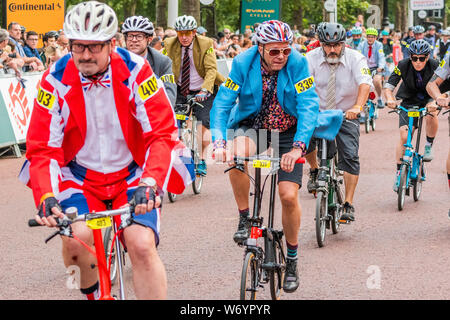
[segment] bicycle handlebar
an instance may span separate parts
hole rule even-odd
[[[69,224],[80,221],[86,221],[100,218],[111,217],[119,215],[129,214],[132,213],[131,206],[122,208],[119,209],[102,211],[100,212],[92,212],[84,214],[77,216],[73,219],[70,219],[66,214],[62,221],[58,223],[58,227],[68,227],[64,224]],[[28,227],[39,227],[44,225],[39,224],[35,219],[28,220]],[[67,214],[67,209],[66,212]]]
[[[233,159],[236,162],[244,162],[256,160],[264,160],[274,162],[280,162],[281,160],[281,158],[277,158],[262,156],[241,157],[239,157],[235,156]],[[301,157],[297,159],[295,163],[305,163],[306,159],[303,157]]]

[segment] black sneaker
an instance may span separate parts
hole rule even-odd
[[[340,219],[342,220],[355,221],[355,219],[354,214],[355,210],[353,206],[347,202],[345,202],[342,215],[341,215]]]
[[[297,259],[293,260],[294,259],[287,259],[286,265],[286,269],[283,286],[283,290],[287,293],[291,293],[297,290],[299,283],[297,267]]]
[[[233,238],[234,241],[239,244],[244,242],[249,236],[249,230],[250,224],[247,215],[242,215],[241,213],[238,225],[238,229],[234,235]]]
[[[313,193],[317,190],[318,186],[317,181],[318,169],[313,169],[315,170],[310,169],[309,178],[308,182],[307,183],[307,189],[309,193]]]

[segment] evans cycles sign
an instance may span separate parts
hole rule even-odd
[[[12,22],[16,22],[25,27],[27,31],[34,31],[38,33],[40,41],[38,47],[42,46],[41,40],[44,34],[49,31],[57,31],[62,29],[64,20],[64,0],[2,0],[3,8],[3,19],[5,26]]]
[[[242,0],[241,11],[241,34],[248,28],[253,28],[254,23],[260,23],[269,20],[278,20],[280,15],[281,0]]]

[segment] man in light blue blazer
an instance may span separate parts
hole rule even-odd
[[[301,210],[298,193],[302,183],[302,164],[294,163],[304,154],[318,123],[319,100],[315,90],[314,78],[309,74],[307,59],[291,47],[293,35],[288,25],[280,21],[266,21],[257,28],[255,37],[259,44],[234,58],[231,71],[227,80],[220,87],[211,111],[211,130],[213,138],[215,159],[219,161],[229,161],[233,156],[246,157],[264,152],[268,146],[267,140],[271,140],[271,147],[281,158],[278,181],[282,210],[282,221],[284,233],[286,237],[287,253],[286,275],[283,286],[285,292],[294,292],[299,284],[297,266],[298,235],[300,226]],[[233,238],[236,243],[243,243],[249,236],[249,194],[250,184],[248,176],[239,170],[230,170],[230,179],[240,215],[238,229]],[[336,118],[336,132],[324,130],[332,140],[339,129],[342,118]],[[273,139],[273,133],[277,133],[279,139]],[[227,142],[231,142],[232,146],[227,146]]]

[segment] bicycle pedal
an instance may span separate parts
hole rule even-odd
[[[342,224],[349,224],[352,222],[349,220],[341,220],[343,219],[339,220],[339,223]]]

